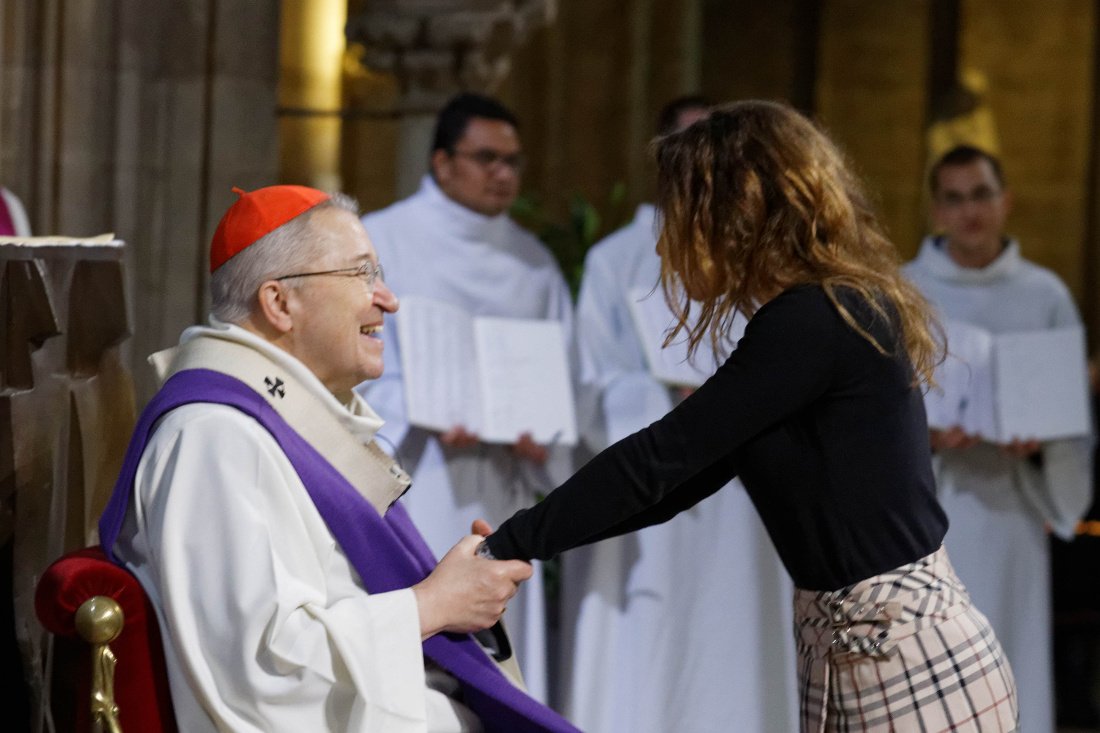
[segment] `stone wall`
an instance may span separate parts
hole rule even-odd
[[[153,393],[152,375],[143,364],[144,355],[174,343],[181,329],[206,317],[207,244],[218,219],[232,199],[231,185],[251,188],[273,182],[277,176],[276,95],[279,0],[5,0],[0,7],[0,179],[24,200],[35,234],[91,235],[112,230],[130,244],[134,336],[131,351],[139,395],[144,399]]]

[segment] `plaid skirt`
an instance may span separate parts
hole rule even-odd
[[[795,589],[795,623],[802,733],[862,731],[980,731],[984,733],[1018,731],[1017,693],[1011,669],[986,618],[971,604],[967,592],[955,574],[943,547],[915,562],[836,591],[821,592]]]

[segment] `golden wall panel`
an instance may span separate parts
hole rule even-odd
[[[1096,33],[1096,3],[1091,0],[1047,0],[1043,2],[1006,3],[995,0],[967,0],[962,3],[960,65],[980,71],[988,80],[988,99],[998,131],[1008,184],[1015,192],[1015,210],[1010,219],[1009,232],[1019,237],[1024,255],[1052,269],[1063,278],[1080,301],[1083,286],[1084,236],[1085,181],[1090,139],[1098,133],[1090,128],[1093,56]]]
[[[816,93],[818,116],[836,141],[841,145],[869,188],[889,233],[905,258],[914,254],[926,224],[920,206],[923,179],[928,29],[927,4],[905,0],[886,0],[870,3],[853,0],[831,0],[824,5],[821,21],[820,48]]]
[[[800,3],[795,0],[779,0],[767,4],[749,0],[712,0],[706,3],[703,34],[703,89],[717,101],[735,101],[741,99],[772,99],[792,102],[796,73],[796,60],[803,49],[797,48],[797,25],[807,19],[799,10]]]

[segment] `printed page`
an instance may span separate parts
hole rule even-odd
[[[925,403],[929,427],[943,429],[959,426],[968,434],[982,436],[987,440],[995,442],[998,435],[994,395],[992,363],[994,338],[991,333],[977,326],[957,321],[945,321],[943,325],[947,339],[947,355],[936,371],[937,388],[925,392]]]
[[[660,289],[634,288],[627,294],[634,326],[642,345],[651,374],[660,381],[673,386],[688,387],[698,387],[715,372],[718,366],[728,358],[731,348],[716,358],[707,339],[697,349],[693,362],[688,359],[687,350],[688,342],[686,333],[679,334],[674,342],[666,347],[662,346],[666,334],[675,322],[675,317],[668,306]],[[731,337],[733,344],[743,335],[747,320],[739,312],[734,319]]]
[[[459,424],[480,435],[482,429],[479,385],[472,318],[460,307],[421,297],[410,296],[402,298],[400,310],[394,317],[398,334],[408,423],[433,430],[446,431]]]
[[[511,444],[524,432],[530,432],[536,443],[574,445],[577,441],[575,410],[564,332],[560,323],[546,320],[484,317],[475,318],[474,331],[478,354],[483,413],[483,428],[479,434],[483,441]]]
[[[1089,409],[1084,331],[1080,326],[1058,329],[997,335],[995,343],[996,390],[999,409],[1001,443],[1008,442],[1015,438],[1045,440],[1085,435],[1090,431]]]
[[[30,247],[56,245],[75,245],[88,246],[108,244],[121,247],[123,242],[115,238],[115,233],[106,233],[89,237],[73,237],[53,235],[20,237],[16,236],[0,236],[0,244],[8,245],[12,244]]]

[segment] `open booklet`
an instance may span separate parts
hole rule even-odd
[[[575,445],[577,438],[575,411],[564,330],[558,321],[474,316],[457,306],[417,296],[405,296],[395,320],[399,339],[408,422],[442,432],[460,424],[486,442],[513,444],[521,433],[529,432],[537,443]]]
[[[685,331],[665,348],[663,344],[666,334],[676,321],[660,289],[639,288],[630,289],[628,297],[633,323],[642,345],[650,372],[656,379],[672,386],[697,388],[717,370],[718,366],[725,361],[742,335],[748,321],[740,312],[735,315],[725,352],[715,356],[708,339],[701,343],[693,359],[688,358],[688,340]]]
[[[965,432],[991,442],[1004,444],[1016,439],[1048,440],[1089,434],[1090,428],[1084,332],[1079,326],[1037,331],[994,334],[974,325],[948,320],[944,325],[947,338],[948,355],[935,374],[939,388],[926,391],[925,402],[930,427],[943,429],[958,425]]]

